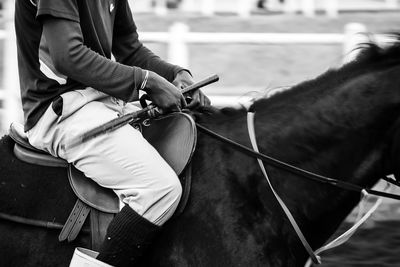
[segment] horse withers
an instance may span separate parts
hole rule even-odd
[[[264,153],[303,169],[322,175],[332,177],[364,187],[371,187],[385,174],[399,174],[399,169],[400,83],[400,45],[396,44],[383,50],[373,44],[361,53],[357,59],[336,70],[331,70],[312,80],[304,82],[269,98],[255,100],[251,108],[255,111],[255,127],[259,148]],[[183,214],[167,223],[162,234],[143,262],[143,266],[301,266],[306,262],[308,255],[269,190],[255,159],[200,132],[197,147],[192,159],[192,187],[189,202]],[[7,135],[0,141],[0,174],[0,212],[38,220],[63,223],[75,200],[62,168],[46,168],[25,163],[15,158],[12,151],[14,143]],[[266,165],[273,185],[292,213],[313,249],[322,245],[335,231],[359,200],[359,194],[309,180],[276,167]],[[0,220],[0,259],[3,266],[67,266],[75,246],[88,247],[89,237],[82,233],[73,243],[58,243],[57,231]],[[246,124],[246,109],[225,109],[213,110],[197,115],[198,122],[218,133],[250,147]]]

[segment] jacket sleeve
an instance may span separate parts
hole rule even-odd
[[[36,18],[40,20],[44,17],[49,16],[60,18],[68,19],[74,21],[79,22],[78,0],[31,0],[32,4],[36,3],[37,11]]]
[[[42,19],[43,27],[43,33],[49,48],[50,55],[55,68],[61,73],[76,81],[81,83],[86,86],[94,88],[107,94],[129,102],[137,99],[139,87],[144,78],[144,72],[141,68],[129,66],[113,61],[97,53],[84,45],[82,34],[79,22],[72,20],[49,16]],[[56,33],[64,33],[62,34],[54,34]]]
[[[126,0],[119,1],[117,8],[117,13],[114,27],[113,54],[117,61],[123,64],[131,66],[137,66],[141,68],[150,70],[155,72],[169,81],[172,82],[179,71],[184,69],[180,67],[166,62],[143,45],[139,40],[137,28],[133,19],[131,10]]]

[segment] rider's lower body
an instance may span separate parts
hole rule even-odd
[[[158,233],[160,228],[173,214],[179,203],[182,191],[178,177],[172,169],[152,146],[145,140],[140,132],[129,125],[124,126],[114,131],[97,137],[74,147],[69,147],[69,142],[75,137],[124,114],[137,110],[136,106],[106,95],[91,88],[66,93],[51,104],[39,121],[28,133],[29,142],[37,148],[44,150],[55,156],[65,159],[101,186],[112,189],[118,196],[121,202],[121,210],[109,225],[106,237],[99,254],[98,259],[114,266],[127,266],[138,260]]]

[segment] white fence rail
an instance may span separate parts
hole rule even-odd
[[[144,42],[159,42],[168,44],[168,61],[187,67],[190,65],[188,57],[188,45],[193,43],[202,44],[230,44],[234,43],[251,44],[307,44],[330,45],[343,45],[343,54],[346,58],[346,61],[353,57],[352,50],[359,44],[367,41],[370,36],[366,34],[367,30],[364,25],[357,23],[350,23],[345,26],[344,33],[227,33],[221,32],[217,33],[197,32],[190,32],[188,27],[184,24],[180,23],[174,23],[171,27],[169,32],[147,32],[140,33],[140,39]],[[374,35],[374,39],[379,43],[384,43],[392,41],[391,37],[383,35]]]
[[[285,3],[283,7],[283,10],[288,13],[293,13],[300,12],[308,17],[314,17],[317,11],[324,11],[327,16],[332,17],[337,17],[340,11],[373,11],[375,10],[380,11],[399,10],[399,0],[376,0],[372,1],[366,0],[299,0],[285,0]]]

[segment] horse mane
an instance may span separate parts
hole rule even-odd
[[[247,112],[247,110],[244,106],[238,107],[227,107],[219,108],[212,106],[205,106],[207,107],[202,107],[191,114],[195,117],[196,121],[202,124],[206,123],[207,124],[218,124],[233,120],[237,117],[240,117]]]

